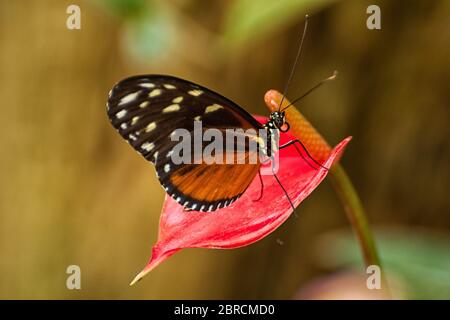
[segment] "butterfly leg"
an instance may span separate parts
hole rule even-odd
[[[264,189],[264,185],[260,169],[258,172],[258,173],[261,186],[260,196],[255,200],[252,201],[256,202],[262,199]],[[265,164],[274,160],[270,157],[265,158],[267,159],[261,161],[262,164]]]
[[[280,146],[279,149],[282,149],[287,147],[293,144],[299,154],[311,168],[317,170],[305,157],[300,150],[297,145],[297,143],[300,145],[305,152],[308,157],[316,164],[322,168],[328,170],[330,169],[324,166],[312,157],[304,145],[301,141],[296,139],[288,142]]]
[[[258,173],[261,186],[260,194],[258,198],[255,200],[252,201],[257,202],[261,200],[263,196],[264,186],[263,180],[262,177],[260,170],[259,169]]]
[[[275,162],[272,162],[272,173],[275,178],[277,182],[280,186],[287,198],[291,206],[296,217],[298,216],[295,213],[295,208],[286,190],[281,183],[278,177],[275,172],[275,169],[273,163]]]

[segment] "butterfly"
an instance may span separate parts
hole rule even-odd
[[[122,80],[115,85],[110,92],[107,104],[107,113],[111,123],[121,136],[140,154],[155,165],[157,176],[161,184],[167,193],[188,210],[210,212],[229,206],[243,194],[260,170],[262,164],[260,160],[255,163],[208,163],[204,161],[200,163],[174,163],[172,157],[177,141],[173,141],[172,137],[175,130],[181,128],[193,133],[195,121],[202,121],[203,130],[212,128],[223,131],[227,129],[244,129],[267,130],[270,142],[270,132],[277,131],[285,132],[289,130],[284,110],[280,110],[272,112],[267,123],[261,124],[250,114],[231,100],[207,88],[183,79],[166,75],[139,75]],[[256,152],[264,148],[264,153],[270,157],[274,153],[271,144],[258,141]],[[313,159],[298,139],[279,147],[299,143],[311,159]],[[246,144],[243,149],[246,158],[250,158],[252,152]],[[282,188],[282,186],[274,172],[276,178]]]

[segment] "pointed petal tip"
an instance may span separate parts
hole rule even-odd
[[[130,282],[129,286],[132,286],[139,281],[140,281],[141,277],[142,278],[140,274],[136,275],[136,277]]]
[[[334,147],[332,150],[331,155],[330,153],[329,157],[334,153],[341,153],[343,152],[342,148],[343,150],[347,145],[353,138],[352,136],[349,136],[347,137],[341,141],[336,145]]]
[[[159,249],[154,247],[151,259],[141,272],[139,272],[131,282],[129,285],[132,286],[138,282],[143,278],[162,262],[169,257],[181,249],[170,250],[168,251],[159,251]]]
[[[151,260],[144,269],[135,276],[135,278],[131,281],[130,286],[132,286],[138,282],[143,278],[161,262],[162,261],[158,261],[158,263],[154,263],[154,260]]]
[[[146,273],[143,272],[145,271],[142,271],[136,275],[134,279],[133,279],[129,285],[130,286],[132,286],[138,282],[144,277]]]
[[[340,142],[335,148],[335,150],[338,146],[339,147],[343,149],[346,148],[347,144],[353,139],[353,136],[349,136],[347,137]],[[344,150],[340,151],[343,152],[343,151]]]

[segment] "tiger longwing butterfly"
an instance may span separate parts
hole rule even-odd
[[[229,164],[210,164],[204,163],[176,164],[172,161],[171,153],[177,142],[170,138],[175,129],[183,128],[193,133],[195,121],[202,121],[203,129],[213,128],[221,130],[230,129],[276,129],[284,131],[285,119],[284,112],[273,112],[268,122],[262,125],[247,112],[235,103],[219,94],[197,84],[171,76],[163,75],[141,75],[125,79],[116,84],[110,92],[107,107],[107,113],[112,124],[123,138],[139,153],[155,165],[158,178],[166,192],[187,209],[199,211],[212,211],[229,206],[242,195],[259,171],[261,163]],[[252,152],[247,147],[244,152]],[[267,154],[271,155],[271,150],[266,150]]]

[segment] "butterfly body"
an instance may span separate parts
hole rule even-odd
[[[125,79],[116,84],[110,92],[107,105],[108,116],[113,126],[126,141],[146,159],[154,164],[159,181],[168,194],[187,209],[198,211],[213,211],[229,206],[242,195],[258,173],[261,166],[259,156],[255,162],[233,163],[215,163],[207,160],[195,161],[200,154],[195,147],[197,125],[201,123],[200,135],[212,129],[225,134],[229,130],[263,130],[268,133],[267,143],[263,145],[258,138],[256,150],[251,148],[247,139],[240,147],[242,156],[247,160],[260,150],[270,158],[273,153],[270,136],[273,130],[286,131],[284,112],[273,112],[267,124],[261,124],[247,112],[232,101],[213,91],[189,81],[166,75],[142,75]],[[176,163],[172,158],[179,142],[174,137],[175,130],[182,130],[189,133],[193,138],[189,163]],[[201,150],[207,147],[207,141],[201,140]],[[226,155],[215,152],[216,159]]]

